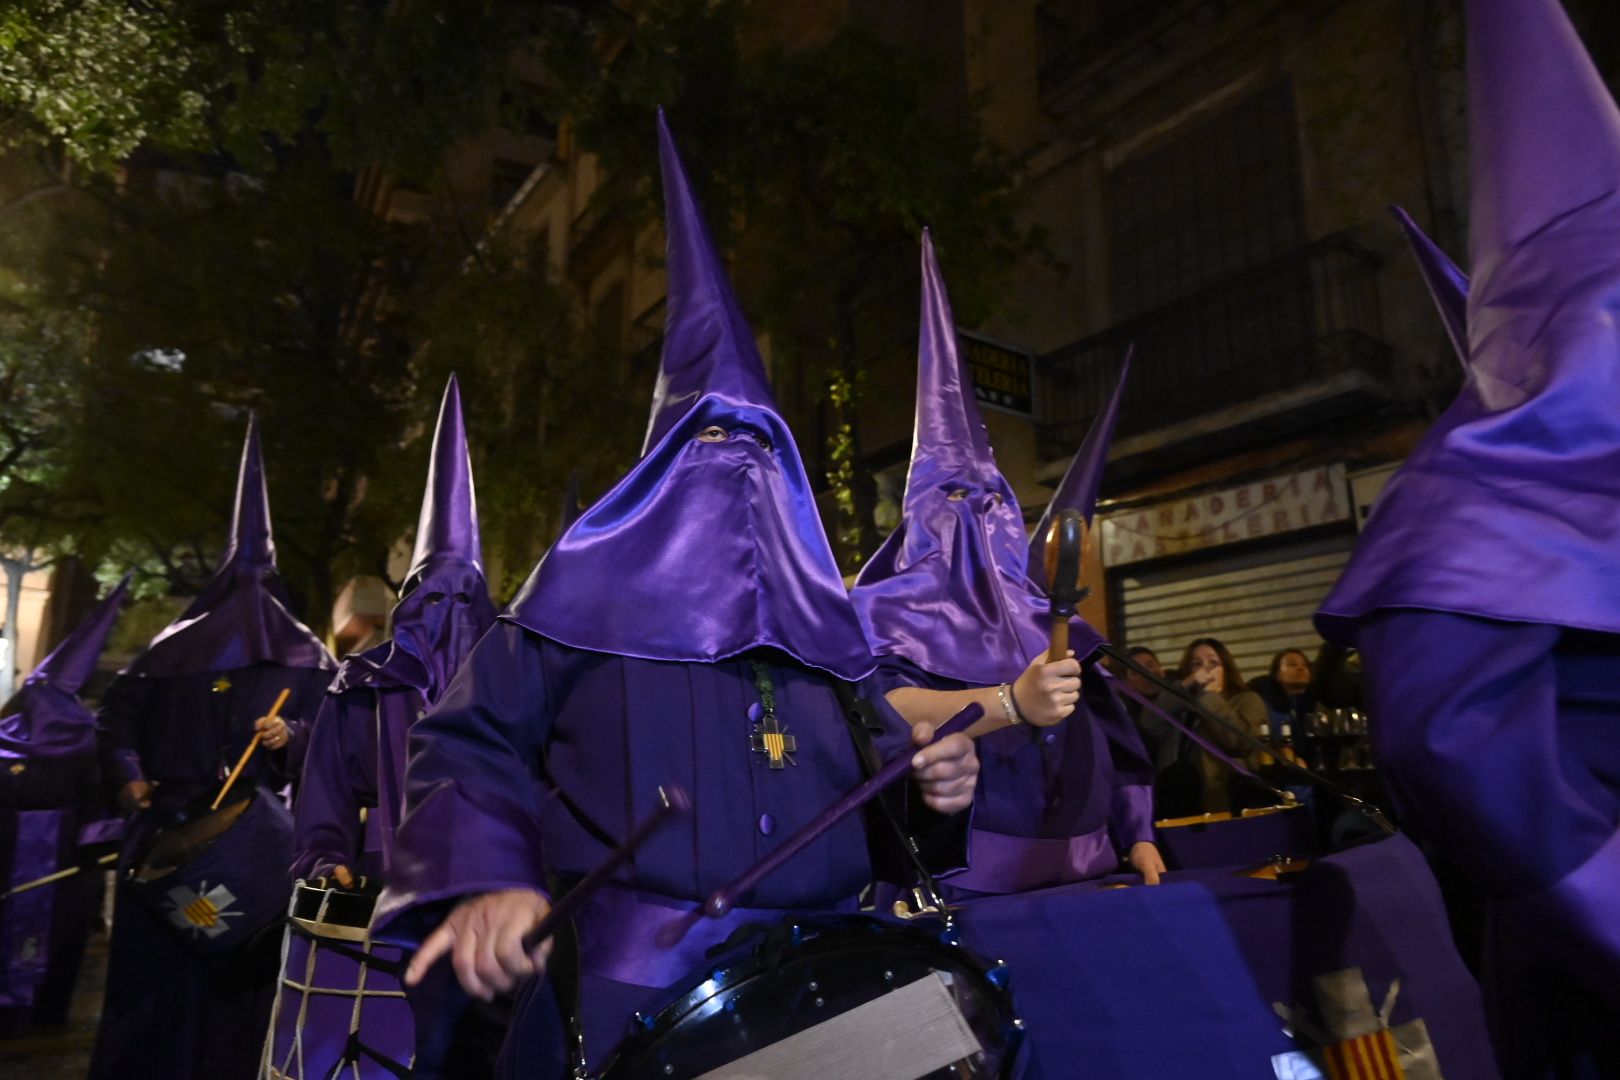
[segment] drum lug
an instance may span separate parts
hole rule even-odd
[[[895,900],[892,911],[896,918],[907,921],[925,917],[948,916],[948,909],[938,897],[930,897],[921,887],[912,889],[909,902],[903,897]]]

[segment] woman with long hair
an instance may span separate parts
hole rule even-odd
[[[1157,813],[1162,818],[1231,810],[1255,802],[1247,784],[1234,783],[1234,771],[1179,732],[1164,742],[1159,759],[1160,773],[1156,788]],[[1264,699],[1248,688],[1229,650],[1219,639],[1201,636],[1188,644],[1175,675],[1183,688],[1195,695],[1201,706],[1242,730],[1258,737],[1269,717]],[[1183,707],[1178,718],[1232,757],[1241,759],[1252,768],[1258,763],[1245,742],[1225,725],[1208,724],[1190,708]]]

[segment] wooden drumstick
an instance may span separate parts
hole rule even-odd
[[[76,875],[85,869],[81,864],[54,872],[18,885],[0,895],[0,902],[12,897]],[[103,856],[96,860],[95,866],[99,867],[113,864],[120,856],[115,852]]]
[[[1082,584],[1083,558],[1086,540],[1086,526],[1084,518],[1078,510],[1068,509],[1059,512],[1053,519],[1045,541],[1045,567],[1051,617],[1048,662],[1056,662],[1064,659],[1068,654],[1070,621],[1076,613],[1076,605],[1090,593]]]
[[[765,878],[824,835],[834,826],[881,794],[883,790],[911,772],[916,749],[910,747],[887,760],[869,779],[828,806],[740,877],[713,893],[701,907],[662,927],[654,940],[660,947],[668,948],[679,942],[702,917],[721,918],[734,909],[737,903]],[[953,734],[964,732],[983,716],[983,706],[973,701],[936,729],[932,742],[937,742]]]
[[[674,784],[658,788],[658,803],[653,812],[635,826],[622,843],[560,898],[538,924],[523,937],[522,946],[525,952],[532,952],[551,935],[556,928],[575,914],[591,896],[610,880],[615,872],[636,853],[669,817],[684,815],[691,811],[691,800],[684,790]]]
[[[256,732],[226,780],[222,788],[211,804],[210,810],[217,810],[240,775],[254,752],[262,742],[263,732]],[[291,687],[282,690],[265,719],[275,719],[290,695]]]

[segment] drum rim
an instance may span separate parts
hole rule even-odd
[[[197,796],[170,820],[140,837],[141,853],[130,852],[127,864],[120,865],[121,877],[131,884],[140,887],[159,887],[205,852],[197,852],[191,858],[159,875],[147,879],[140,876],[148,860],[167,830],[175,827],[202,820],[215,814],[239,807],[234,820],[210,842],[209,847],[234,829],[261,798],[261,792],[256,785],[246,790],[246,798],[230,801],[220,807],[194,817],[186,816],[184,811],[192,805],[201,805],[208,797],[206,792]]]

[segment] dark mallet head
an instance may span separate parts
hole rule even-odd
[[[1082,584],[1083,558],[1086,535],[1086,524],[1079,510],[1069,509],[1060,512],[1053,518],[1046,538],[1045,557],[1046,576],[1054,613],[1072,614],[1074,607],[1089,592]]]

